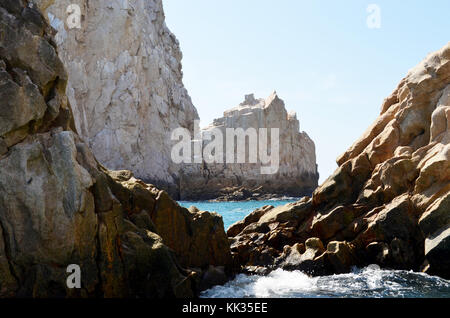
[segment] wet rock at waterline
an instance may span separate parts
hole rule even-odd
[[[450,210],[449,206],[450,176],[450,43],[436,53],[431,54],[421,63],[409,72],[392,94],[383,103],[380,116],[358,141],[338,159],[339,168],[313,193],[312,198],[305,198],[299,202],[276,208],[269,207],[256,211],[244,220],[231,227],[228,233],[232,240],[232,252],[235,260],[245,267],[264,266],[303,270],[314,275],[348,272],[352,266],[375,264],[390,268],[420,270],[446,278],[450,278]]]
[[[0,1],[0,90],[2,114],[0,118],[0,297],[191,297],[200,291],[201,286],[210,286],[229,273],[231,261],[229,246],[220,216],[198,211],[189,211],[178,206],[166,193],[136,179],[127,171],[113,172],[106,169],[98,162],[88,147],[75,131],[70,107],[66,95],[67,74],[58,56],[51,29],[41,14],[31,2],[22,1]],[[66,282],[68,265],[79,265],[81,277],[80,289],[70,289]]]

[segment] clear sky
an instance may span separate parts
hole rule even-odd
[[[348,0],[344,1],[258,0],[163,0],[167,24],[179,39],[183,53],[184,82],[200,115],[202,127],[208,125],[214,118],[221,117],[224,110],[238,105],[247,93],[254,93],[259,98],[266,98],[274,89],[285,102],[287,110],[296,111],[300,122],[300,129],[307,132],[316,144],[317,159],[322,182],[336,169],[335,159],[349,147],[378,116],[383,99],[389,95],[409,70],[420,62],[429,53],[439,49],[450,41],[450,0],[392,0],[380,1]],[[370,4],[376,4],[381,10],[381,27],[377,29],[367,27],[368,15],[367,9]]]

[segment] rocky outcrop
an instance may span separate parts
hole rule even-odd
[[[299,132],[299,122],[295,113],[287,113],[284,103],[275,92],[266,99],[255,99],[253,94],[246,96],[245,101],[237,107],[224,112],[224,117],[217,119],[208,127],[201,131],[204,150],[209,143],[214,142],[215,131],[220,131],[223,138],[223,156],[221,162],[207,163],[204,157],[201,164],[196,163],[185,165],[180,178],[180,190],[181,198],[187,200],[208,200],[212,199],[227,200],[266,199],[285,196],[298,197],[310,195],[317,186],[319,175],[318,176],[314,143],[305,132]],[[237,140],[234,147],[231,151],[235,156],[236,160],[233,164],[227,160],[227,156],[230,151],[227,147],[227,129],[241,129],[245,132],[253,127],[256,131],[255,135],[260,133],[259,128],[267,129],[267,141],[262,143],[268,146],[267,153],[271,152],[271,128],[279,128],[279,163],[273,173],[263,173],[261,168],[271,165],[261,162],[261,155],[256,148],[249,147],[250,137],[245,140],[245,163],[237,163],[239,144]],[[250,154],[259,153],[256,163],[251,163]],[[261,147],[262,138],[258,134],[255,146]]]
[[[229,229],[228,234],[233,238],[232,251],[236,260],[243,266],[279,266],[289,269],[301,269],[313,274],[336,273],[347,272],[353,265],[362,266],[374,263],[391,268],[420,270],[450,278],[450,208],[449,204],[450,186],[450,43],[439,51],[430,55],[404,78],[394,92],[383,103],[380,116],[359,140],[337,160],[340,168],[313,193],[312,198],[305,198],[296,203],[277,208],[267,207],[257,211]]]
[[[288,115],[281,100],[272,96],[272,101],[256,100],[252,96],[237,109],[225,113],[225,117],[215,122],[209,130],[216,128],[282,127],[281,146],[281,167],[277,175],[261,176],[256,165],[182,165],[174,163],[171,157],[172,146],[171,133],[177,128],[187,128],[193,135],[198,115],[182,82],[181,60],[182,56],[178,41],[165,25],[162,0],[114,1],[65,0],[38,0],[38,5],[46,14],[50,23],[57,31],[55,38],[60,57],[70,74],[67,89],[67,95],[73,110],[75,125],[79,134],[90,147],[100,162],[110,169],[129,169],[138,177],[168,191],[173,197],[190,200],[205,199],[241,200],[246,199],[265,199],[277,196],[299,196],[309,194],[316,188],[318,177],[316,165],[314,144],[305,133],[299,133],[299,124],[294,115]],[[72,24],[77,18],[79,12],[79,25]]]
[[[55,39],[60,57],[70,75],[67,87],[67,95],[73,111],[76,128],[79,134],[92,150],[97,159],[109,169],[127,169],[133,171],[136,176],[161,188],[168,190],[171,195],[178,195],[178,185],[179,167],[172,162],[170,154],[172,144],[170,136],[173,129],[183,127],[194,131],[194,120],[199,117],[182,82],[181,60],[182,56],[178,41],[165,25],[165,19],[161,0],[114,1],[102,0],[95,1],[81,0],[38,0],[38,4],[52,25],[57,31]],[[70,5],[77,5],[80,10],[80,28],[68,24],[67,20],[76,22],[77,11],[73,8],[68,11]]]
[[[221,217],[217,215],[181,208],[164,192],[135,179],[129,171],[112,172],[103,167],[75,131],[71,111],[66,95],[67,74],[61,61],[58,57],[51,29],[32,1],[0,1],[0,157],[0,297],[193,297],[208,282],[212,282],[211,271],[226,274],[231,264],[231,256]],[[70,289],[66,282],[68,276],[67,269],[70,264],[79,265],[81,270],[81,288]]]
[[[130,171],[108,172],[109,184],[113,194],[121,202],[125,212],[135,224],[150,226],[151,231],[159,234],[163,239],[165,244],[175,252],[180,263],[185,267],[205,269],[211,266],[229,266],[231,262],[230,245],[224,229],[222,217],[216,213],[205,212],[194,209],[189,210],[181,207],[165,192],[134,178]]]

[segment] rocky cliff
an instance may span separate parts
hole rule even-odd
[[[51,28],[32,1],[19,0],[15,1],[0,0],[0,287],[0,297],[181,297],[191,297],[200,289],[223,278],[231,263],[229,243],[224,231],[221,217],[214,214],[181,208],[165,192],[134,178],[130,171],[111,172],[104,168],[95,158],[88,146],[75,132],[71,109],[66,96],[67,75],[63,62],[59,59]],[[71,263],[81,267],[81,289],[70,289],[66,283],[67,268]],[[103,71],[116,70],[104,60]],[[81,60],[70,65],[93,65]],[[75,83],[82,82],[83,74],[78,79],[75,74]],[[97,105],[102,108],[101,97]],[[154,3],[148,0],[149,9]],[[91,31],[95,25],[88,24]],[[128,97],[124,96],[124,106]]]
[[[284,196],[301,197],[305,195],[310,195],[317,186],[319,176],[317,170],[315,148],[314,143],[305,132],[300,132],[300,125],[295,113],[287,113],[284,102],[274,93],[266,99],[255,99],[253,94],[247,95],[244,101],[237,107],[224,112],[224,117],[217,119],[208,127],[202,130],[204,142],[203,148],[215,140],[214,131],[219,131],[223,137],[223,145],[221,163],[208,163],[204,160],[202,164],[185,165],[180,178],[180,193],[182,199],[199,200],[219,199],[232,200],[255,199],[265,199]],[[272,147],[271,128],[279,128],[279,151],[275,150],[280,155],[272,173],[262,173],[262,168],[272,165],[261,162],[260,148],[262,139],[259,134],[255,140],[254,148],[249,146],[251,135],[249,134],[246,138],[244,147],[239,146],[237,139],[231,152],[236,160],[234,164],[227,161],[227,156],[230,151],[227,147],[227,129],[241,129],[245,132],[249,129],[254,129],[255,135],[260,133],[259,128],[267,129],[267,140],[262,143],[267,146],[267,153],[271,152]],[[245,163],[237,163],[238,157],[237,153],[242,150],[245,152]],[[254,154],[258,154],[256,162],[252,164],[249,157]]]
[[[277,208],[267,207],[254,212],[243,221],[234,225],[227,233],[233,238],[232,252],[242,266],[278,266],[287,269],[299,269],[315,274],[348,272],[353,265],[362,266],[374,263],[391,268],[420,270],[450,279],[450,43],[439,51],[430,55],[407,75],[383,104],[380,116],[359,140],[338,159],[339,169],[313,193],[312,198],[305,198],[296,203]]]
[[[165,25],[165,19],[161,0],[110,1],[106,0],[91,1],[85,0],[38,0],[37,2],[57,32],[55,39],[60,57],[70,75],[67,87],[67,95],[73,111],[76,128],[79,134],[92,150],[97,159],[109,169],[129,169],[138,177],[165,189],[175,196],[178,192],[178,176],[179,167],[173,164],[170,158],[171,141],[170,134],[173,129],[183,127],[193,130],[194,120],[199,117],[182,82],[181,60],[182,56],[178,41]],[[71,5],[77,5],[80,11],[69,9]],[[78,12],[80,16],[78,29],[76,26]],[[67,19],[75,19],[71,25],[67,24]]]

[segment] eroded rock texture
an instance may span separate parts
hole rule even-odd
[[[450,43],[439,51],[430,55],[404,78],[392,95],[385,100],[379,118],[353,146],[338,159],[339,169],[307,199],[279,208],[266,207],[257,211],[231,228],[228,233],[233,239],[232,251],[242,266],[274,265],[289,269],[300,269],[315,274],[346,272],[354,265],[362,266],[375,263],[392,268],[420,270],[450,278],[450,107]]]
[[[193,130],[194,120],[199,117],[182,82],[181,60],[182,56],[177,39],[165,25],[165,19],[161,0],[114,1],[102,0],[93,1],[83,0],[42,0],[37,2],[57,32],[55,39],[60,57],[70,75],[67,87],[67,95],[74,114],[75,124],[78,132],[92,150],[97,159],[109,169],[129,169],[138,177],[165,189],[172,195],[178,195],[178,186],[179,166],[173,164],[170,155],[172,145],[170,135],[173,129],[183,127]],[[67,20],[75,11],[66,12],[70,5],[78,5],[80,9],[80,28],[70,28]]]
[[[217,119],[208,127],[201,131],[204,137],[203,150],[215,141],[215,130],[220,131],[223,138],[221,162],[207,163],[207,158],[203,157],[203,163],[185,165],[180,178],[180,193],[182,199],[195,200],[208,200],[212,199],[227,200],[266,199],[285,196],[300,197],[311,194],[317,186],[319,177],[317,169],[315,149],[314,143],[305,132],[300,132],[300,125],[295,113],[288,113],[282,101],[275,92],[266,99],[255,99],[253,94],[246,96],[245,101],[237,107],[224,112],[224,117]],[[255,147],[249,146],[253,134],[247,134],[244,148],[235,139],[235,148],[227,150],[227,129],[242,129],[243,133],[250,129],[255,129]],[[279,161],[275,164],[262,162],[260,149],[262,139],[259,135],[261,129],[267,129],[266,140],[262,144],[267,146],[267,154],[278,152]],[[272,147],[272,140],[271,131],[272,127],[279,129],[279,150]],[[238,151],[245,151],[244,163],[238,163]],[[270,173],[262,172],[262,168],[268,168],[272,165],[275,169]],[[229,163],[227,157],[230,152],[235,158],[234,163]],[[255,163],[251,163],[251,155],[257,155]]]
[[[175,297],[191,297],[204,285],[203,277],[212,271],[223,273],[229,269],[231,258],[228,241],[224,231],[222,219],[218,215],[184,209],[178,206],[166,193],[135,179],[129,171],[110,172],[98,163],[90,149],[74,131],[70,107],[66,95],[67,74],[57,53],[51,29],[37,8],[30,1],[2,1],[0,3],[0,265],[0,297]],[[81,266],[81,289],[69,289],[66,284],[66,269],[71,263]]]

